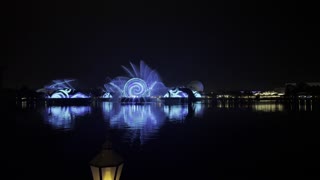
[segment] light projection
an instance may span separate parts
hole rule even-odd
[[[183,91],[178,88],[174,88],[172,89],[171,89],[162,97],[167,98],[188,98],[188,94],[187,93]],[[195,97],[196,98],[200,98],[202,97],[200,93],[199,92],[195,90],[191,90]]]
[[[173,88],[175,89],[171,89],[162,97],[167,98],[187,98],[188,96],[188,94],[182,91],[177,88]]]
[[[202,97],[200,93],[197,91],[194,90],[192,91],[195,97],[197,98],[201,98]]]
[[[76,79],[67,79],[63,80],[53,80],[53,83],[50,85],[48,85],[41,89],[38,89],[37,92],[41,92],[45,93],[46,98],[52,98],[56,99],[67,98],[90,98],[90,96],[88,96],[80,92],[77,92],[74,87],[70,84]]]
[[[69,98],[69,93],[72,92],[72,89],[66,88],[64,89],[58,90],[51,95],[50,98]]]
[[[52,93],[50,97],[49,95],[48,98],[88,98],[91,96],[88,96],[80,92],[78,92],[74,93],[74,90],[66,88],[64,89],[58,90]]]
[[[61,80],[53,80],[52,83],[53,84],[47,85],[43,88],[46,90],[50,90],[54,91],[58,89],[66,89],[64,88],[74,89],[72,85],[71,86],[71,82],[75,81],[75,79],[65,79]]]
[[[133,78],[129,80],[125,83],[124,90],[124,96],[127,97],[146,97],[150,96],[150,91],[148,91],[148,87],[145,81],[139,78]]]
[[[61,129],[65,131],[72,130],[75,124],[74,119],[79,116],[83,116],[91,112],[91,107],[89,106],[51,106],[47,108],[46,107],[46,112],[44,113],[45,119],[47,124],[51,125],[53,128],[57,129]]]
[[[104,85],[106,91],[112,93],[114,98],[116,97],[121,98],[143,98],[158,97],[162,96],[167,92],[167,88],[162,82],[157,72],[144,63],[144,61],[140,61],[140,65],[138,67],[134,64],[130,63],[131,68],[123,66],[122,67],[126,72],[129,76],[120,76],[113,79],[111,81]]]
[[[102,98],[112,98],[112,96],[110,92],[105,92],[102,96]]]

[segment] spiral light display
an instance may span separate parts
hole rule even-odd
[[[148,92],[149,92],[148,89],[147,83],[143,80],[139,78],[132,78],[126,82],[124,88],[124,96],[127,97],[144,97],[149,95]]]
[[[51,98],[69,98],[69,94],[72,90],[68,88],[64,88],[66,89],[62,89],[55,92],[51,95]]]

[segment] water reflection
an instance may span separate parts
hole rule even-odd
[[[172,105],[164,105],[163,108],[164,111],[169,120],[174,121],[182,121],[190,117],[202,117],[204,112],[205,106],[205,104],[201,103],[192,103],[194,104],[190,104]]]
[[[186,115],[187,117],[188,111],[188,105],[165,105],[163,109],[165,113],[170,120],[181,120],[185,119]]]
[[[217,108],[222,109],[228,109],[245,110],[249,110],[257,112],[276,112],[295,111],[313,111],[315,106],[318,104],[316,103],[311,100],[302,100],[291,102],[279,102],[271,100],[265,100],[267,101],[249,102],[228,101],[217,101],[216,106]]]
[[[47,124],[51,125],[52,127],[56,129],[60,129],[65,131],[70,130],[72,130],[74,126],[74,119],[79,116],[82,116],[91,112],[91,107],[89,106],[51,106],[46,109],[45,118],[44,118]]]
[[[301,111],[313,111],[313,101],[311,100],[299,100],[298,105],[298,110]]]
[[[161,111],[159,106],[153,105],[121,105],[118,112],[110,118],[110,122],[111,126],[119,126],[123,125],[127,126],[132,129],[138,129],[145,128],[150,129],[157,128],[163,122],[165,118],[165,114]]]
[[[196,103],[195,103],[192,105],[194,109],[195,117],[199,117],[199,118],[203,116],[205,109],[206,105],[200,102]]]
[[[147,140],[153,138],[166,120],[166,118],[170,121],[174,121],[183,122],[186,118],[195,117],[202,117],[204,109],[204,105],[200,103],[196,103],[191,105],[166,105],[154,103],[141,105],[129,104],[124,105],[119,103],[105,102],[102,105],[104,117],[105,121],[110,124],[110,128],[127,129],[126,139],[127,139],[133,142],[138,142],[142,144]]]
[[[109,123],[111,128],[115,128],[122,129],[124,128],[128,130],[124,138],[132,142],[138,142],[139,144],[143,144],[145,140],[149,139],[154,134],[155,134],[162,125],[166,117],[164,112],[161,109],[161,105],[157,104],[136,105],[132,104],[123,105],[119,103],[104,102],[102,106],[103,108],[103,112],[105,120]]]
[[[265,112],[283,112],[284,110],[284,104],[268,102],[269,103],[256,103],[252,106],[252,110],[254,111]]]

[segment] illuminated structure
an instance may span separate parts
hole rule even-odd
[[[204,90],[203,85],[200,81],[192,81],[186,86],[177,87],[170,89],[163,84],[158,73],[147,65],[142,60],[137,66],[130,62],[130,67],[121,66],[127,74],[127,76],[119,76],[114,78],[104,85],[104,94],[98,96],[102,99],[112,99],[117,101],[126,102],[134,103],[138,102],[159,102],[164,98],[167,100],[171,98],[174,99],[182,99],[183,102],[194,102],[202,97],[200,93]],[[36,91],[44,93],[47,99],[54,99],[49,101],[56,104],[59,103],[66,103],[65,99],[76,99],[72,101],[79,103],[81,98],[84,104],[88,102],[85,100],[91,99],[90,96],[77,91],[71,84],[75,79],[66,79],[62,80],[53,80],[52,84]],[[69,104],[71,101],[68,100]]]
[[[112,96],[110,92],[105,92],[102,96],[102,98],[112,98]]]
[[[203,84],[199,81],[192,81],[185,87],[176,87],[169,90],[163,97],[166,98],[200,98],[202,97],[200,93],[201,92],[202,92],[204,88]],[[193,97],[188,97],[191,96]]]
[[[45,93],[46,98],[58,99],[65,98],[88,98],[90,97],[80,92],[77,92],[73,87],[71,84],[71,82],[75,81],[75,79],[67,79],[63,80],[53,80],[53,84],[45,86],[44,88],[36,90],[39,92]]]
[[[162,97],[167,98],[187,98],[188,96],[188,94],[180,90],[178,89],[180,88],[175,88],[171,89]]]
[[[135,98],[142,99],[153,97],[159,97],[164,95],[167,90],[165,86],[161,81],[160,77],[156,71],[151,69],[142,61],[140,61],[140,66],[138,67],[131,63],[131,69],[124,66],[122,66],[124,70],[128,73],[128,77],[119,76],[115,78],[106,84],[104,85],[108,93],[112,93],[113,97],[123,98],[129,101]]]

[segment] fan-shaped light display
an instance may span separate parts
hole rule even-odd
[[[137,66],[131,63],[130,64],[130,68],[122,66],[125,71],[127,72],[128,76],[120,76],[112,79],[109,83],[105,84],[106,91],[114,94],[113,98],[114,97],[136,98],[137,97],[142,98],[156,96],[163,96],[167,92],[167,88],[165,86],[162,82],[157,72],[153,70],[142,61],[140,61],[140,66]]]
[[[72,79],[67,79],[65,80],[53,80],[53,83],[50,85],[48,85],[41,89],[38,89],[37,92],[41,92],[45,93],[46,98],[88,98],[91,96],[88,96],[80,92],[76,92],[76,91],[71,84],[71,83],[76,80]]]

